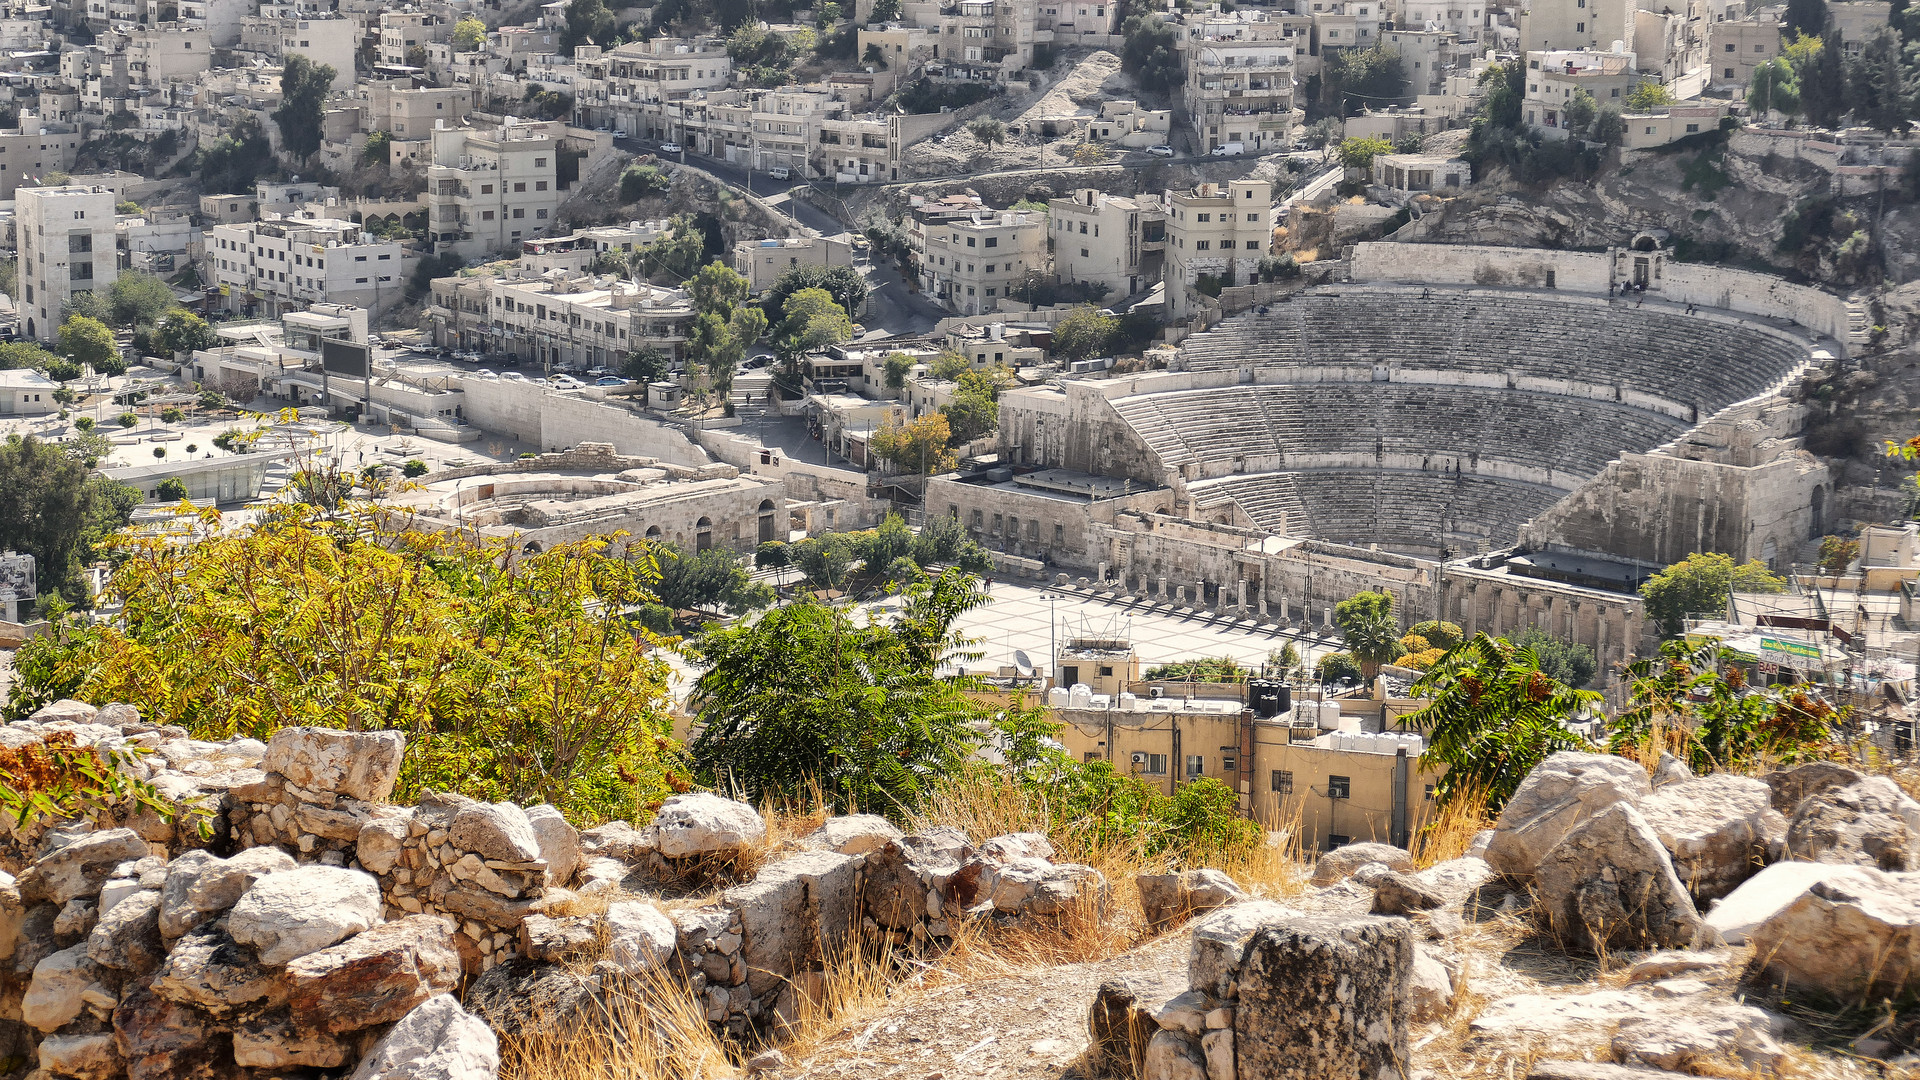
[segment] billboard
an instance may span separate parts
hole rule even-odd
[[[323,369],[328,373],[366,378],[370,373],[370,346],[332,339],[326,339],[321,342],[321,354]]]

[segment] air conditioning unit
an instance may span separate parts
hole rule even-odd
[[[1135,765],[1144,765],[1147,761],[1147,755],[1144,753],[1133,753],[1131,756],[1131,763]]]

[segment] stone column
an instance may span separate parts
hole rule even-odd
[[[1243,577],[1238,582],[1237,610],[1243,614],[1247,608],[1247,591],[1248,583]]]
[[[1161,576],[1158,580],[1158,588],[1155,594],[1158,598],[1167,598],[1171,595],[1168,592],[1168,580],[1165,576]]]
[[[1185,585],[1176,587],[1173,598],[1175,602],[1183,604],[1186,602],[1186,597],[1187,589]]]

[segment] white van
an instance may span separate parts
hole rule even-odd
[[[1244,152],[1244,142],[1229,142],[1215,148],[1211,152],[1211,156],[1241,156]]]
[[[768,170],[769,176],[776,180],[784,182],[790,180],[791,176],[791,168],[784,166],[775,166]]]

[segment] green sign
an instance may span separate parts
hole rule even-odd
[[[1780,662],[1793,663],[1797,660],[1818,662],[1824,657],[1820,649],[1815,645],[1786,639],[1763,636],[1759,639],[1762,658]],[[1807,666],[1797,662],[1794,666]]]

